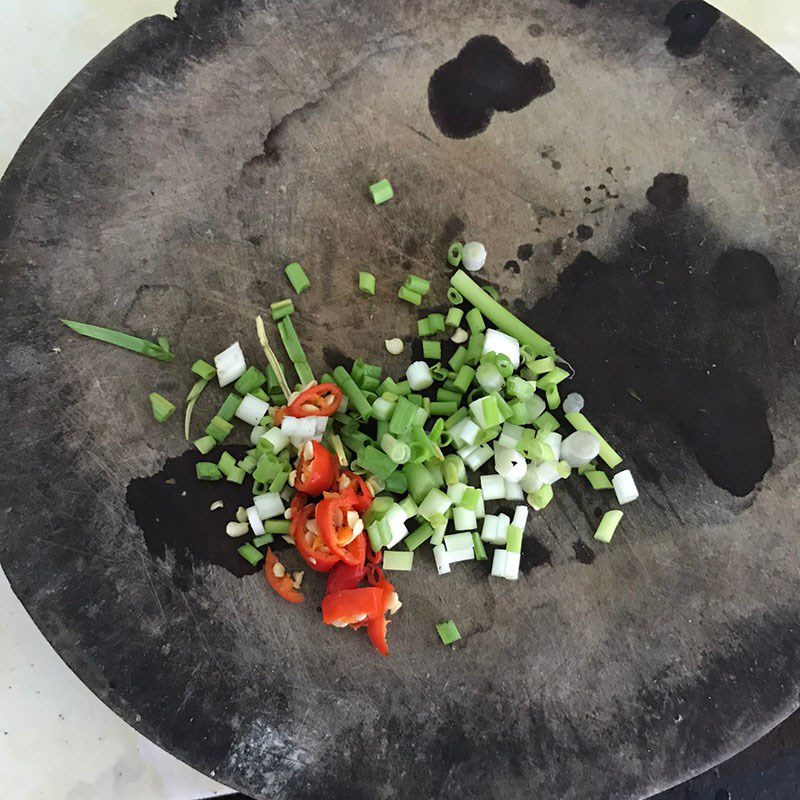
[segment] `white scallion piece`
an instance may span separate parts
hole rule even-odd
[[[639,497],[639,493],[630,470],[624,470],[613,476],[612,483],[617,499],[620,504],[626,504],[635,500]]]
[[[488,444],[484,443],[473,449],[467,456],[463,457],[465,465],[472,471],[476,471],[491,458],[493,453],[492,449]]]
[[[495,466],[496,472],[506,480],[512,483],[519,483],[525,476],[527,469],[527,464],[521,453],[507,447],[503,447],[498,444],[495,448],[494,452],[495,456]]]
[[[283,516],[285,509],[281,495],[274,492],[255,496],[253,501],[256,509],[261,520],[265,520],[281,516]]]
[[[519,528],[524,531],[529,517],[529,508],[525,505],[520,505],[515,508],[513,519],[511,524]]]
[[[509,422],[505,422],[502,427],[500,436],[497,440],[497,444],[502,447],[512,449],[516,447],[522,437],[524,430],[522,426]]]
[[[444,537],[444,544],[448,554],[452,551],[463,549],[468,547],[472,547],[472,537],[471,533],[465,533],[461,533],[449,534]]]
[[[314,416],[296,418],[298,417],[285,416],[279,429],[289,438],[289,440],[294,444],[312,439],[316,433],[316,422]]]
[[[536,477],[544,484],[553,484],[564,477],[559,469],[559,462],[553,461],[548,461],[540,464],[536,467]]]
[[[460,327],[456,329],[451,337],[451,341],[456,344],[462,344],[469,339],[469,335],[467,331]]]
[[[459,482],[448,486],[447,490],[447,494],[456,506],[459,504],[468,488],[469,488],[467,484]]]
[[[235,412],[235,416],[251,426],[257,426],[260,420],[267,415],[269,408],[268,403],[250,394],[246,394],[242,400]]]
[[[585,431],[575,431],[563,440],[560,450],[560,456],[556,454],[556,459],[561,458],[574,468],[578,468],[587,464],[598,456],[600,449],[600,442],[592,433]]]
[[[470,510],[460,507],[456,507],[453,511],[453,517],[454,527],[456,531],[469,531],[474,530],[477,526],[477,518],[474,510]]]
[[[246,522],[242,522],[230,521],[226,527],[226,534],[231,537],[234,538],[242,536],[246,534],[250,531],[250,525]]]
[[[518,341],[512,337],[496,329],[486,329],[483,347],[483,354],[493,352],[497,354],[502,354],[507,356],[515,369],[519,368],[520,362],[520,345]]]
[[[481,243],[476,241],[472,241],[466,243],[463,247],[461,264],[467,271],[475,271],[479,270],[484,266],[487,256],[487,252],[485,246]]]
[[[435,562],[439,576],[451,572],[446,550],[444,544],[438,544],[432,548]]]
[[[403,341],[399,338],[393,338],[385,340],[385,345],[386,349],[390,354],[394,355],[398,355],[403,353],[404,349],[404,345]]]
[[[461,449],[467,446],[474,445],[476,439],[480,431],[479,427],[472,419],[464,418],[450,429],[450,433],[457,449]]]
[[[527,467],[525,475],[520,483],[520,485],[524,492],[529,493],[537,491],[542,486],[542,482],[537,473],[537,465],[531,462]]]
[[[506,578],[506,569],[507,551],[503,549],[495,549],[493,555],[491,575],[495,577]]]
[[[247,519],[251,529],[256,536],[260,536],[264,535],[265,531],[264,527],[258,512],[257,508],[254,504],[246,509]]]
[[[481,490],[485,501],[503,499],[505,498],[505,482],[501,475],[485,475],[480,477]]]
[[[583,396],[578,393],[573,392],[568,394],[562,403],[562,409],[564,413],[580,413],[584,407],[585,403]]]
[[[532,420],[537,418],[546,410],[546,402],[540,395],[534,394],[525,404],[528,415]]]
[[[498,517],[495,515],[486,515],[480,537],[484,542],[492,544],[496,543],[496,539],[498,524]]]
[[[506,480],[504,481],[505,489],[505,499],[511,501],[524,500],[525,495],[519,483],[517,483]]]
[[[219,384],[222,387],[234,382],[246,371],[246,364],[244,356],[238,341],[236,341],[229,347],[214,357],[214,361],[217,372]]]
[[[485,508],[484,499],[482,491],[479,496],[478,502],[475,511],[477,519],[481,519],[485,517]]]
[[[469,547],[452,550],[447,550],[447,559],[449,564],[457,563],[463,561],[474,560],[474,549],[471,543]]]
[[[505,545],[507,541],[507,532],[511,521],[509,516],[504,513],[498,515],[498,521],[495,540],[495,544],[501,545]]]
[[[517,580],[519,575],[520,553],[506,551],[505,566],[505,573],[504,577],[508,580]]]
[[[413,392],[420,391],[429,388],[433,383],[433,377],[431,373],[429,365],[424,361],[417,361],[411,363],[406,371],[406,377]]]

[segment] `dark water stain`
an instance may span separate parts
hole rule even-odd
[[[519,274],[520,270],[520,264],[515,260],[509,260],[504,264],[504,268],[510,271],[515,274]]]
[[[666,216],[649,207],[631,216],[629,226],[617,244],[616,253],[604,262],[585,250],[561,273],[555,292],[539,301],[530,312],[542,334],[559,342],[560,352],[577,368],[576,389],[592,399],[592,416],[613,427],[623,415],[627,424],[648,429],[649,447],[670,450],[678,437],[714,483],[737,497],[751,493],[772,464],[774,445],[767,418],[768,400],[776,390],[782,364],[792,364],[797,357],[791,342],[798,323],[780,301],[778,279],[770,261],[762,254],[731,248],[702,211],[687,205]],[[631,402],[623,387],[634,387],[642,402]],[[682,467],[674,477],[686,474]],[[636,442],[630,446],[637,456]]]
[[[531,258],[533,254],[534,248],[532,243],[524,243],[519,246],[517,252],[517,256],[519,260],[527,261]]]
[[[583,224],[579,224],[576,229],[576,237],[578,242],[583,242],[587,241],[593,237],[594,233],[594,229],[590,226]]]
[[[666,16],[665,23],[670,29],[671,33],[666,43],[667,49],[676,57],[683,58],[695,55],[700,52],[701,44],[713,26],[721,16],[720,11],[702,0],[681,0],[672,7]]]
[[[570,4],[579,8],[585,8],[590,4],[591,0],[569,0]]]
[[[776,301],[780,293],[780,286],[773,265],[761,254],[750,250],[732,249],[722,253],[714,266],[713,275],[722,293],[737,310],[748,311],[768,306]]]
[[[557,256],[563,254],[563,247],[564,241],[562,237],[558,237],[553,243],[551,250],[552,255]]]
[[[440,132],[450,138],[462,139],[472,137],[486,130],[495,111],[514,112],[526,107],[536,98],[551,92],[556,87],[547,65],[540,57],[524,63],[517,60],[511,50],[494,36],[480,35],[469,40],[456,57],[437,68],[431,77],[428,88],[428,104],[431,115]]]
[[[354,363],[354,359],[343,351],[335,346],[327,345],[323,347],[323,356],[326,365],[329,371],[340,365],[349,371],[351,370]]]
[[[534,568],[545,565],[551,565],[551,551],[539,541],[536,537],[528,535],[524,539],[520,561],[520,569],[524,575]]]
[[[466,226],[464,220],[457,215],[453,214],[446,221],[441,231],[437,236],[435,245],[437,250],[447,250],[452,243],[458,240],[458,238],[464,231]],[[445,261],[445,268],[450,269]]]
[[[251,503],[251,494],[248,488],[223,480],[214,482],[196,480],[195,465],[198,461],[212,460],[191,449],[179,457],[169,459],[161,471],[151,476],[133,479],[127,488],[126,499],[143,534],[148,551],[157,558],[166,559],[168,549],[175,557],[173,580],[178,588],[187,589],[197,580],[193,568],[196,563],[220,565],[239,578],[257,572],[261,567],[253,567],[236,552],[249,537],[231,538],[225,534],[226,524],[233,519],[237,508]],[[230,445],[226,449],[237,459],[242,457],[247,447]],[[224,509],[210,512],[210,505],[217,500],[224,501]]]
[[[660,173],[655,178],[652,185],[647,189],[646,198],[649,203],[663,213],[673,213],[683,206],[688,199],[688,178],[684,175],[676,173]]]
[[[595,553],[588,544],[581,540],[573,541],[573,548],[576,560],[582,564],[589,565],[595,561]]]
[[[544,32],[544,27],[540,24],[536,23],[532,23],[528,25],[527,30],[530,36],[534,38],[541,36]]]

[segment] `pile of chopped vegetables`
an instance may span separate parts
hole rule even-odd
[[[198,480],[248,483],[253,497],[226,526],[227,536],[249,539],[237,550],[253,567],[263,562],[268,584],[287,602],[301,603],[303,572],[289,573],[270,546],[281,536],[312,571],[327,575],[321,615],[325,625],[366,629],[372,644],[385,656],[388,619],[402,606],[386,571],[411,571],[417,549],[428,543],[439,576],[463,561],[491,561],[490,576],[517,581],[530,509],[541,512],[552,500],[556,484],[577,472],[596,490],[613,490],[620,505],[636,500],[639,494],[629,469],[610,477],[602,466],[615,470],[623,460],[583,414],[584,399],[577,393],[560,394],[572,372],[547,341],[504,307],[493,287],[481,286],[458,266],[475,272],[484,266],[487,251],[480,242],[454,243],[448,249],[447,262],[456,269],[450,280],[448,313],[430,313],[417,321],[424,359],[411,364],[400,381],[383,374],[382,368],[356,359],[350,371],[341,366],[315,379],[293,324],[294,304],[289,298],[270,305],[271,316],[297,379],[290,387],[286,369],[272,349],[262,317],[255,321],[267,368],[248,365],[238,341],[221,351],[210,363],[198,359],[191,368],[197,379],[187,397],[183,431],[189,440],[194,407],[203,390],[214,379],[230,392],[193,446],[206,458],[195,465]],[[165,338],[154,343],[95,326],[66,322],[74,331],[168,362],[173,357]],[[427,280],[411,274],[397,292],[400,299],[419,307],[432,288]],[[238,460],[223,448],[238,419],[250,429],[250,449]],[[609,543],[624,513],[616,508],[604,513],[594,539]],[[154,418],[162,423],[173,415],[176,406],[158,393],[149,395]],[[300,263],[286,266],[287,278],[298,295],[311,285]],[[450,644],[462,638],[453,620],[435,626],[443,643]],[[388,180],[370,187],[376,205],[394,197]],[[376,294],[376,276],[360,271],[357,284],[363,293]],[[401,339],[388,339],[386,351],[397,355],[405,349]],[[508,512],[487,513],[486,504],[512,505]]]

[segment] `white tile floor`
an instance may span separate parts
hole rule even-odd
[[[186,800],[223,794],[227,790],[172,758],[140,736],[95,698],[56,656],[13,595],[4,576],[0,572],[0,797],[21,800]],[[154,13],[172,14],[172,0],[5,0],[0,28],[0,96],[4,100],[0,120],[0,174],[4,171],[20,142],[58,91],[97,51],[136,20]],[[800,69],[800,0],[716,0],[716,5],[752,29]]]

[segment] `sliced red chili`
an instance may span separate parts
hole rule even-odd
[[[386,639],[388,621],[384,616],[367,621],[367,631],[371,642],[381,655],[388,656],[388,645]]]
[[[298,493],[291,503],[292,513],[290,532],[299,554],[311,569],[321,573],[325,573],[331,570],[340,560],[339,556],[332,553],[322,540],[318,533],[313,530],[309,523],[313,521],[315,508],[313,504],[302,505],[306,498],[306,495]],[[298,503],[298,497],[302,499]]]
[[[294,603],[302,603],[305,597],[294,587],[292,579],[290,575],[286,573],[281,563],[273,553],[271,548],[267,548],[265,564],[265,576],[270,586],[283,598],[289,602]],[[276,567],[277,567],[280,574],[276,574]]]
[[[367,568],[366,564],[349,565],[339,560],[328,573],[326,585],[326,594],[332,593],[342,590],[356,588],[364,578]]]
[[[353,511],[355,501],[353,496],[349,494],[330,494],[326,493],[323,500],[318,503],[316,509],[316,523],[319,534],[330,551],[346,563],[352,565],[364,563],[366,552],[366,544],[364,532],[359,532],[355,537],[353,528],[348,523],[348,512]]]
[[[333,383],[322,383],[304,390],[289,406],[286,413],[293,417],[320,416],[330,416],[338,410],[342,400],[342,390]]]
[[[342,590],[329,594],[322,599],[322,615],[324,623],[339,627],[366,622],[383,616],[384,600],[382,590],[374,588],[357,588]]]
[[[369,508],[373,499],[373,495],[369,487],[363,479],[349,470],[342,470],[339,480],[339,491],[342,493],[348,492],[352,494],[355,499],[353,508],[361,514],[365,513]]]
[[[298,461],[294,486],[297,491],[313,496],[317,496],[329,489],[333,481],[335,473],[333,456],[323,445],[315,441],[309,441],[303,446]],[[310,458],[305,457],[307,449],[311,449],[312,453]]]

